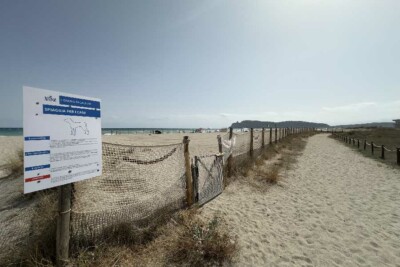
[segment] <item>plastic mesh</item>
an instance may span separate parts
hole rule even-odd
[[[253,150],[257,150],[261,148],[262,146],[262,131],[260,130],[255,130],[253,133]]]
[[[197,158],[196,166],[198,167],[198,200],[199,206],[207,202],[212,199],[223,191],[223,166],[222,157],[212,156]]]
[[[234,135],[235,139],[235,145],[234,145],[232,153],[233,157],[235,157],[249,152],[250,150],[250,133],[248,132],[249,133],[240,134],[236,134]]]
[[[72,235],[80,238],[95,237],[110,226],[128,222],[136,227],[147,226],[165,214],[184,206],[186,182],[183,144],[151,147],[129,146],[103,143],[103,176],[75,184],[74,202],[72,212]]]

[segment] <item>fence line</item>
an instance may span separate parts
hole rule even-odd
[[[375,148],[376,148],[380,149],[380,153],[381,152],[379,157],[384,160],[386,159],[385,151],[388,152],[396,152],[397,164],[398,165],[400,165],[400,147],[390,149],[388,148],[384,145],[376,145],[372,140],[369,144],[366,139],[364,139],[363,148],[364,151],[366,151],[368,145],[371,149],[371,155],[375,155]],[[342,133],[338,133],[334,131],[331,131],[332,136],[339,140],[343,141],[344,143],[349,144],[353,146],[357,145],[357,148],[360,149],[360,139],[356,138],[352,138],[349,136],[347,136]]]
[[[217,136],[218,153],[205,155],[190,155],[190,140],[186,137],[178,144],[154,146],[134,146],[103,143],[103,176],[79,182],[72,185],[71,204],[70,241],[72,245],[83,246],[93,243],[115,227],[121,224],[129,225],[136,231],[147,229],[166,216],[177,210],[189,207],[195,204],[203,205],[223,192],[228,177],[232,176],[235,164],[245,157],[256,157],[266,148],[281,141],[289,136],[316,130],[312,128],[273,128],[250,129],[247,133],[234,133],[232,128],[224,135]],[[18,231],[18,223],[12,224],[12,219],[7,222],[0,222],[0,226],[9,225],[14,225],[15,235],[10,237],[5,231],[11,231],[6,227],[1,227],[0,232],[0,261],[11,248],[16,251],[30,245],[28,241],[32,234],[28,228],[23,231]],[[38,215],[32,212],[28,214],[15,209],[15,214],[20,214],[27,223]]]

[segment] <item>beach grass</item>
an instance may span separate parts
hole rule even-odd
[[[6,161],[6,168],[10,176],[18,177],[23,174],[24,159],[23,150],[24,149],[18,149],[15,154],[11,155],[9,155]]]
[[[110,243],[105,240],[91,247],[84,247],[77,251],[71,260],[71,264],[75,266],[188,266],[221,266],[224,264],[230,264],[236,257],[238,250],[237,241],[232,235],[226,227],[222,218],[214,217],[210,220],[206,220],[200,217],[197,209],[191,209],[175,213],[165,224],[161,225],[154,229],[152,237],[145,242],[138,244],[130,239],[126,240],[119,239],[117,243]],[[121,233],[129,233],[129,229],[123,226]]]

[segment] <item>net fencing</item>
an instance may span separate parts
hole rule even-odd
[[[99,177],[75,183],[73,187],[71,214],[71,241],[78,245],[90,244],[114,226],[124,224],[128,225],[136,231],[150,229],[166,216],[177,210],[187,206],[186,199],[186,176],[184,148],[184,143],[155,146],[143,146],[103,143],[103,174]],[[31,240],[41,233],[46,232],[52,232],[48,228],[57,216],[57,190],[46,191],[44,195],[40,194],[24,196],[20,191],[24,179],[4,178],[0,180],[0,187],[5,194],[0,194],[0,264],[7,255],[16,255],[20,249],[32,244]],[[197,188],[199,204],[203,204],[223,192],[223,169],[229,156],[234,157],[233,164],[239,163],[242,157],[248,157],[252,142],[254,152],[262,147],[262,130],[253,130],[253,140],[250,140],[251,132],[234,132],[231,139],[229,132],[221,136],[223,156],[212,154],[218,147],[217,142],[206,138],[197,146],[193,146],[189,148],[193,160],[197,158],[198,182]],[[267,147],[271,138],[273,144],[275,140],[275,131],[267,128],[264,133],[264,143]],[[43,223],[43,213],[47,213],[47,223]]]
[[[232,139],[229,139],[229,133],[225,134],[226,135],[221,136],[222,148],[223,155],[223,159],[224,165],[227,161],[227,160],[232,154],[234,147],[236,144],[236,137],[237,136],[233,135]]]
[[[262,146],[262,131],[260,130],[254,130],[253,137],[253,149],[256,150],[260,149]]]
[[[235,145],[233,146],[232,155],[234,157],[236,157],[240,155],[248,153],[250,150],[250,133],[248,132],[246,133],[239,134],[235,134],[234,133],[233,138],[235,138]]]
[[[199,205],[203,205],[215,197],[222,193],[223,189],[223,159],[221,156],[212,155],[208,156],[200,157],[195,157],[196,174],[195,175],[195,186],[197,193],[198,191],[197,200]]]
[[[127,223],[139,229],[147,227],[170,212],[181,208],[185,205],[186,189],[186,182],[183,143],[171,145],[148,147],[120,145],[103,143],[103,173],[100,177],[77,183],[75,187],[71,218],[72,229],[72,236],[79,241],[90,239],[95,239],[100,236],[111,226]]]

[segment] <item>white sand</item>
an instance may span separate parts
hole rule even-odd
[[[218,198],[204,206],[203,213],[208,217],[217,212],[225,217],[228,225],[238,237],[241,252],[236,266],[400,266],[400,170],[391,168],[363,156],[325,135],[316,135],[310,139],[296,166],[287,175],[278,186],[273,186],[265,193],[260,192],[242,181],[238,181],[229,186]]]

